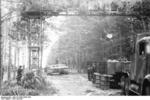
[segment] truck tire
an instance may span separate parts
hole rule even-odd
[[[146,86],[145,91],[145,95],[150,95],[150,86]]]
[[[146,78],[143,83],[142,90],[142,95],[146,95],[150,96],[150,83]]]

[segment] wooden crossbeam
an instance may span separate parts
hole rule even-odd
[[[42,10],[40,11],[27,11],[22,13],[23,16],[27,17],[31,18],[30,17],[34,18],[35,16],[35,18],[38,17],[44,17],[59,16],[121,16],[130,17],[134,17],[138,15],[135,14],[125,13],[113,11],[107,11],[105,12],[97,10],[90,11],[84,12],[86,13],[82,13],[79,11],[74,10],[76,11],[63,11],[59,12],[59,11],[46,10]]]
[[[104,13],[92,14],[93,13],[83,14],[77,13],[73,14],[69,13],[63,14],[60,13],[56,16],[105,16],[103,17],[108,16],[120,16],[129,17],[133,17],[137,15],[131,14],[119,14],[115,13],[117,14],[113,13]],[[49,16],[49,14],[45,15],[48,16]],[[51,17],[51,14],[50,15]]]

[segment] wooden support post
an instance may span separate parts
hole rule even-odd
[[[17,52],[16,51],[17,47],[15,47],[14,54],[15,52],[14,57],[15,55],[14,64],[14,80],[16,77],[16,73],[17,61]]]
[[[30,62],[31,64],[31,58],[30,60],[31,56],[31,52],[30,48],[31,44],[30,35],[30,28],[31,26],[30,19],[28,19],[28,31],[29,29],[28,38],[28,66],[30,71],[31,67],[30,69],[31,65]]]
[[[1,87],[2,83],[2,57],[1,52],[2,50],[1,45],[2,41],[1,43],[2,39],[1,26],[1,19],[0,21],[0,92],[1,94],[1,89],[2,85]],[[1,7],[0,8],[0,20],[1,18]],[[1,2],[0,4],[1,5]]]
[[[7,71],[8,69],[8,81],[10,81],[11,71],[10,72],[11,62],[11,39],[9,39],[9,63]]]
[[[41,60],[40,69],[42,69],[42,62],[43,58],[42,60],[43,56],[43,41],[42,37],[43,33],[43,29],[42,25],[43,25],[42,23],[42,19],[40,19],[41,28],[40,26],[41,30],[40,35],[40,46],[41,50],[40,48],[41,52]]]

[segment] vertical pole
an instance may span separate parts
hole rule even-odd
[[[16,60],[17,54],[16,50],[17,48],[16,46],[14,52],[15,53],[14,57],[15,55],[14,64],[14,69],[17,67],[17,62],[16,64],[17,58]],[[16,76],[15,75],[16,70],[14,70],[14,78],[14,80]]]
[[[143,31],[146,32],[146,27],[145,22],[143,17],[142,19],[143,27]]]
[[[8,72],[8,81],[10,81],[10,77],[11,71],[10,72],[11,62],[11,38],[9,38],[9,59]]]
[[[28,47],[28,53],[29,55],[28,55],[28,67],[29,67],[29,71],[31,69],[31,59],[30,58],[31,57],[31,49],[30,49],[30,45],[29,45],[29,47]],[[30,43],[29,43],[30,44]]]
[[[103,45],[103,61],[105,57],[105,44],[104,43],[106,42],[102,43]]]
[[[142,19],[143,31],[146,32],[146,27],[144,19],[144,16],[142,16]],[[141,8],[144,9],[143,6],[143,4],[144,0],[142,0],[142,3]]]
[[[133,23],[134,19],[132,17],[131,20],[131,32],[133,33],[133,37],[132,40],[133,38],[134,50],[135,48],[135,37],[136,35],[134,33],[134,24]],[[134,57],[130,56],[130,60]],[[134,55],[135,57],[135,52]]]
[[[2,85],[1,87],[2,83],[2,61],[1,63],[2,59],[1,50],[2,50],[1,45],[2,41],[1,43],[2,39],[1,26],[2,25],[1,20],[1,7],[0,8],[0,92],[1,94],[1,89]],[[0,0],[0,4],[1,6],[1,1]]]
[[[120,32],[120,36],[119,34],[120,42],[120,55],[122,58],[122,38],[121,31]],[[121,28],[119,26],[119,30],[121,30]]]
[[[20,53],[19,48],[19,44],[17,40],[17,53],[18,51],[17,56],[17,64],[19,67],[19,55]]]
[[[28,22],[28,31],[29,29],[28,36],[28,66],[30,71],[31,67],[30,69],[31,65],[31,63],[30,65],[31,61],[31,55],[30,42],[31,42],[30,39],[30,31],[31,23],[29,18],[27,24]]]
[[[41,56],[39,70],[40,68],[40,72],[41,72],[42,66],[42,29],[43,31],[42,26],[42,15],[40,13],[40,20],[39,18],[40,22],[40,49],[41,53],[40,51]],[[42,7],[40,10],[43,10],[43,4]],[[45,1],[44,0],[44,2],[45,2]]]
[[[42,62],[43,58],[42,60],[43,54],[43,48],[42,44],[43,46],[43,41],[42,37],[43,33],[43,30],[42,27],[43,29],[42,24],[42,17],[40,23],[41,21],[40,25],[41,23],[41,30],[40,34],[41,34],[40,38],[40,42],[41,54],[41,62],[40,69],[42,69]]]
[[[134,33],[133,21],[134,21],[132,17],[131,19],[131,32]]]
[[[11,78],[12,72],[12,39],[13,38],[9,37],[9,60],[8,73],[8,81],[10,81],[12,77]],[[10,26],[9,31],[8,29],[9,33],[7,34],[12,35],[10,27],[11,28],[12,26],[11,27],[12,22],[10,19],[9,21],[10,25],[9,23]]]

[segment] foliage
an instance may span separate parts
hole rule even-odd
[[[142,0],[142,3],[141,1],[137,2],[136,3],[132,8],[133,12],[135,12],[136,16],[143,17],[141,16],[145,16],[149,17],[150,15],[150,11],[149,13],[150,9],[150,1],[148,0]],[[139,19],[140,19],[140,18],[139,17]]]
[[[20,0],[22,3],[21,7],[22,5],[21,9],[22,7],[22,11],[35,11],[48,10],[52,10],[50,11],[56,10],[54,6],[55,5],[50,4],[50,1],[48,0],[38,0],[38,2],[36,2],[33,0],[29,0],[23,1],[25,0]]]
[[[145,31],[148,31],[149,27],[149,18],[150,4],[149,0],[141,0],[144,2],[138,2],[130,8],[127,2],[122,2],[122,7],[118,9],[122,14],[126,13],[131,10],[130,14],[135,16],[117,17],[92,17],[90,18],[85,16],[79,17],[70,17],[66,22],[64,26],[61,27],[68,33],[63,36],[60,39],[59,43],[58,43],[60,47],[56,49],[53,51],[55,55],[54,60],[59,59],[64,63],[73,64],[74,65],[83,67],[88,60],[98,60],[96,61],[112,58],[117,58],[121,56],[124,56],[129,59],[131,54],[132,56],[134,53],[134,48],[135,40],[134,38],[137,33]],[[87,0],[82,1],[82,3],[77,0],[77,2],[74,1],[76,0],[63,0],[59,3],[53,4],[55,3],[48,1],[50,0],[39,0],[38,2],[34,0],[20,0],[21,4],[19,9],[18,12],[21,13],[28,11],[35,11],[39,12],[42,10],[48,10],[52,12],[57,12],[59,13],[60,10],[70,10],[74,8],[80,9],[81,12],[86,14],[87,12],[86,3],[91,1]],[[30,31],[28,28],[29,25],[27,20],[21,19],[14,23],[14,28],[11,30],[13,31],[12,38],[19,41],[32,39],[30,40],[33,42],[39,40],[39,37],[36,35],[40,33],[40,23],[36,23],[34,20],[31,22]],[[109,39],[107,38],[107,34],[113,34],[113,38]],[[113,6],[114,10],[116,10],[118,6],[118,5],[113,2]],[[43,36],[43,40],[46,40],[46,36]],[[121,48],[121,52],[118,52],[118,48]],[[113,56],[115,55],[116,57]],[[53,17],[53,13],[52,14]]]
[[[25,89],[21,87],[13,87],[9,88],[8,90],[8,88],[3,91],[2,94],[4,96],[22,96],[26,95],[31,96],[38,96],[39,94],[39,92],[35,90],[29,89]]]
[[[41,43],[42,43],[43,46],[45,46],[48,41],[49,43],[49,40],[45,33],[44,32],[44,31],[48,26],[47,22],[43,20],[40,19],[30,20],[30,23],[26,20],[24,20],[20,19],[22,20],[17,20],[17,21],[13,23],[13,26],[12,33],[8,35],[10,36],[12,40],[18,41],[22,41],[26,42],[31,41],[29,42],[33,44],[31,45],[37,45]],[[42,24],[41,22],[42,20]],[[30,28],[29,26],[30,25]],[[46,27],[43,27],[44,26]]]
[[[73,17],[68,19],[66,24],[62,27],[64,27],[68,33],[63,36],[62,35],[59,42],[59,48],[53,50],[53,54],[54,54],[56,58],[53,59],[59,59],[59,62],[68,64],[68,66],[75,67],[79,66],[80,67],[84,69],[85,67],[86,69],[86,62],[89,61],[98,61],[104,59],[105,56],[103,54],[104,51],[101,51],[105,48],[103,48],[103,44],[100,42],[107,42],[107,40],[105,40],[107,32],[106,34],[105,30],[107,25],[107,27],[111,26],[106,22],[108,21],[112,22],[112,27],[115,21],[112,20],[115,18],[107,17],[100,17],[102,18],[96,17],[84,17],[86,18],[80,17]],[[104,35],[104,36],[101,35],[105,34]],[[66,28],[67,26],[67,30]],[[116,34],[115,32],[114,34]],[[75,20],[72,20],[73,19]]]
[[[17,82],[13,81],[9,81],[11,82],[5,82],[5,84],[3,84],[2,93],[3,96],[17,96],[22,95],[22,96],[26,95],[30,95],[35,96],[39,95],[40,92],[36,90],[30,89],[25,89],[22,87],[17,85]]]
[[[134,4],[133,7],[130,9],[132,10],[134,15],[135,15],[136,19],[142,23],[143,23],[143,29],[144,31],[148,31],[149,29],[148,24],[149,26],[149,22],[150,16],[149,18],[150,14],[150,1],[148,0],[142,0],[142,2],[136,2],[135,6]]]
[[[53,87],[51,83],[47,80],[46,79],[43,75],[41,76],[35,76],[34,73],[30,72],[29,72],[24,76],[23,81],[26,81],[27,84],[22,83],[22,85],[18,85],[16,81],[15,80],[9,81],[5,81],[2,85],[2,92],[1,92],[3,96],[26,96],[24,95],[31,96],[46,95],[50,96],[48,95],[52,95],[56,93],[57,93],[57,89]],[[33,80],[37,81],[35,83],[31,83],[34,81],[31,82],[31,80]]]
[[[43,77],[41,76],[36,76],[33,72],[29,72],[27,73],[26,73],[22,80],[22,85],[24,88],[31,89],[40,89],[45,88],[43,87],[47,84],[46,83]]]
[[[72,63],[78,66],[78,64],[83,67],[85,63],[89,60],[98,60],[98,61],[106,58],[109,59],[109,58],[114,59],[122,57],[122,56],[127,58],[129,60],[134,60],[132,59],[131,59],[134,55],[135,36],[144,30],[144,26],[142,20],[138,19],[138,16],[142,17],[147,15],[148,12],[143,15],[141,14],[136,14],[141,10],[135,10],[135,8],[134,8],[138,3],[134,4],[132,8],[127,8],[129,7],[125,1],[123,5],[122,11],[126,12],[130,9],[131,13],[137,16],[129,16],[121,17],[123,16],[113,17],[99,17],[101,18],[78,17],[79,18],[74,17],[70,18],[68,22],[65,27],[67,27],[67,34],[61,37],[59,42],[58,42],[60,47],[54,50],[56,55],[57,56],[53,59],[60,59],[63,63],[67,63],[71,65],[70,63]],[[108,34],[113,34],[113,38],[108,40],[107,35]],[[148,11],[148,8],[147,10],[143,9],[142,11]]]

